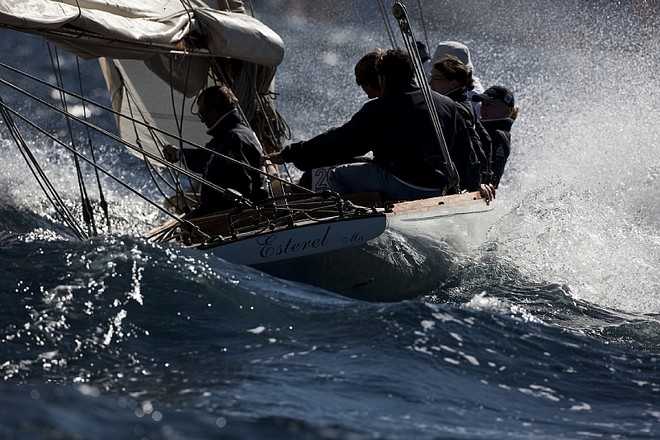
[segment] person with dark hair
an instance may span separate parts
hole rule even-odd
[[[497,188],[503,174],[506,163],[510,154],[511,134],[510,132],[514,121],[517,117],[520,111],[520,106],[516,104],[514,95],[510,90],[502,86],[491,86],[484,93],[476,95],[472,97],[473,101],[481,102],[482,110],[481,121],[484,127],[488,132],[492,140],[492,158],[491,167],[493,174],[491,183]]]
[[[382,97],[368,101],[345,125],[332,129],[309,140],[288,145],[280,152],[266,156],[276,164],[291,162],[298,168],[305,170],[344,163],[333,170],[330,175],[330,188],[340,194],[379,191],[386,200],[412,200],[446,194],[450,183],[449,177],[425,100],[414,79],[414,67],[408,53],[400,49],[386,51],[376,65],[382,92]],[[450,155],[457,145],[464,145],[467,134],[461,122],[455,103],[450,99],[432,91],[432,98]],[[373,162],[347,163],[354,157],[364,154],[373,151]]]
[[[385,53],[382,48],[377,48],[369,52],[359,59],[354,68],[355,79],[358,86],[362,89],[369,99],[374,99],[380,97],[382,93],[380,85],[378,73],[376,69],[376,64]],[[315,182],[313,170],[304,170],[298,182],[299,185],[309,189],[313,189],[319,184],[321,188],[326,187],[326,181],[322,180],[320,184]],[[370,161],[372,157],[362,156],[351,159],[350,162],[359,162]],[[326,172],[321,172],[320,175],[324,177],[327,176]]]
[[[491,138],[480,122],[468,97],[468,93],[473,87],[472,71],[456,57],[450,55],[433,64],[430,82],[431,89],[452,99],[458,105],[458,111],[469,134],[470,144],[464,147],[471,153],[468,157],[464,157],[468,162],[464,162],[457,158],[457,168],[464,173],[474,172],[475,162],[479,163],[482,184],[491,184],[492,174],[490,169],[491,153]]]
[[[377,98],[382,94],[378,74],[376,67],[377,63],[385,53],[384,49],[376,48],[365,55],[356,63],[354,71],[357,85],[361,87],[369,99]]]
[[[266,198],[265,177],[259,172],[262,150],[254,133],[244,122],[238,110],[238,101],[231,89],[225,86],[213,86],[204,90],[197,98],[197,115],[208,128],[208,134],[213,137],[206,145],[204,150],[195,148],[180,149],[172,144],[164,145],[163,152],[165,159],[171,162],[176,162],[182,159],[191,171],[201,173],[202,178],[224,189],[231,189],[251,201],[257,201]],[[233,197],[231,191],[222,193],[207,185],[202,185],[198,207],[186,216],[188,218],[197,217],[232,208],[240,204],[240,197]],[[236,160],[238,163],[226,159],[226,157]]]

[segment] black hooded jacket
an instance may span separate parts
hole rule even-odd
[[[203,178],[222,188],[230,188],[240,193],[245,197],[253,201],[257,201],[266,198],[265,179],[261,173],[237,164],[204,150],[198,149],[183,149],[184,155],[187,167],[192,171],[201,173]],[[261,148],[252,130],[242,122],[238,112],[234,110],[226,115],[207,132],[213,137],[206,145],[206,148],[239,161],[256,169],[260,169]],[[204,215],[234,207],[233,203],[213,188],[203,185],[201,190],[200,204],[194,212],[195,216]]]
[[[491,183],[492,179],[492,172],[490,168],[492,143],[490,136],[478,118],[469,98],[467,87],[459,87],[446,95],[454,101],[458,107],[458,111],[469,134],[470,144],[469,148],[472,160],[478,161],[481,175],[481,183]],[[474,189],[465,187],[462,184],[462,189]]]

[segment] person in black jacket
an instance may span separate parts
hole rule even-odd
[[[503,174],[510,152],[512,124],[518,115],[520,108],[515,102],[515,98],[512,92],[504,86],[491,86],[484,93],[476,95],[472,97],[473,101],[481,102],[481,121],[484,127],[488,132],[492,140],[492,155],[491,168],[493,175],[490,182],[497,188]]]
[[[271,154],[267,158],[276,163],[292,162],[298,169],[307,170],[318,167],[343,164],[332,170],[329,181],[332,189],[341,194],[380,191],[386,200],[411,200],[445,194],[451,184],[447,170],[423,95],[414,82],[414,68],[408,53],[400,49],[387,51],[377,64],[383,96],[369,101],[344,125],[334,128],[307,141],[290,144],[279,153]],[[460,121],[455,102],[432,91],[432,97],[450,155],[455,152],[455,146],[465,144],[467,133]],[[347,163],[354,157],[362,155],[373,151],[373,161],[364,163]],[[476,178],[478,187],[478,175],[464,178]]]
[[[471,144],[469,148],[476,156],[471,159],[478,161],[480,166],[482,184],[489,184],[493,176],[490,169],[491,153],[491,138],[481,123],[468,97],[468,92],[473,89],[472,73],[459,59],[452,56],[448,56],[433,65],[430,83],[432,89],[450,98],[456,102],[459,113],[468,131]]]
[[[360,87],[367,96],[368,99],[375,99],[381,96],[382,92],[380,84],[379,77],[376,67],[377,63],[385,53],[385,49],[377,48],[369,52],[359,59],[354,68],[356,84]],[[303,172],[299,180],[299,185],[309,189],[314,189],[313,178],[312,179],[313,170],[308,170]],[[361,162],[370,161],[372,158],[365,156],[353,158],[350,162]]]
[[[198,115],[200,119],[207,127],[212,139],[206,144],[205,149],[185,148],[181,150],[172,144],[165,145],[163,152],[165,159],[171,162],[175,162],[183,158],[188,169],[201,174],[203,178],[226,191],[219,191],[207,185],[202,185],[199,204],[195,210],[188,214],[187,218],[197,217],[232,208],[240,203],[242,197],[254,202],[266,198],[265,177],[259,172],[262,150],[254,133],[243,121],[238,110],[238,100],[227,86],[213,86],[204,90],[197,99]],[[227,189],[240,193],[238,197]],[[238,161],[238,163],[226,159],[227,157]]]

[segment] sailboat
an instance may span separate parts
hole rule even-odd
[[[275,107],[274,78],[284,55],[284,43],[276,32],[247,12],[242,0],[172,2],[167,0],[119,1],[81,0],[75,2],[46,0],[21,1],[7,0],[0,5],[0,27],[37,35],[56,46],[84,59],[98,59],[108,89],[111,106],[107,108],[77,92],[24,73],[14,66],[0,65],[66,97],[72,97],[114,116],[117,133],[107,132],[84,115],[75,114],[64,104],[57,106],[0,77],[1,86],[24,94],[49,111],[64,115],[69,123],[91,130],[125,146],[134,155],[141,158],[165,200],[147,200],[169,219],[144,234],[151,240],[164,245],[183,246],[220,257],[232,263],[248,265],[283,278],[307,283],[353,298],[375,301],[391,301],[416,298],[449,273],[459,254],[482,240],[489,223],[487,215],[494,208],[477,191],[408,202],[382,200],[376,192],[341,197],[324,187],[321,179],[312,191],[299,187],[290,176],[282,177],[278,168],[269,163],[262,171],[268,176],[270,195],[268,199],[192,220],[180,215],[195,205],[199,186],[207,182],[184,167],[166,162],[161,151],[165,144],[202,148],[207,138],[205,127],[189,111],[198,94],[212,84],[228,85],[239,99],[242,116],[254,131],[265,152],[279,151],[287,135],[288,126]],[[57,191],[40,167],[23,136],[21,126],[30,125],[30,118],[0,101],[0,112],[11,134],[41,186],[63,219],[81,239],[90,235],[60,199]],[[64,153],[71,154],[77,167],[83,162],[144,197],[106,169],[92,151],[88,152],[52,138]],[[394,8],[396,18],[408,29],[403,41],[413,40],[404,6],[397,2]],[[93,215],[86,191],[82,188],[84,222],[89,230]],[[31,123],[31,130],[49,137],[48,131]]]

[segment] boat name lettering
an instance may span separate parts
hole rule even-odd
[[[342,241],[346,243],[356,243],[363,242],[364,238],[360,233],[356,232],[352,236],[348,237],[344,237]]]
[[[272,234],[258,239],[257,244],[261,247],[260,254],[263,258],[267,259],[275,256],[298,253],[309,249],[313,249],[323,247],[328,244],[328,236],[330,229],[328,225],[322,237],[319,237],[300,241],[290,238],[285,242],[278,242],[277,240],[278,234]]]

